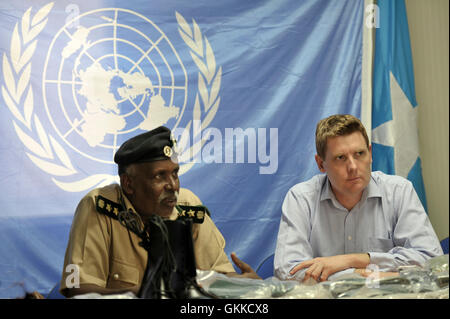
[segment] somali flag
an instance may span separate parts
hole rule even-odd
[[[373,75],[372,126],[373,170],[379,170],[389,174],[396,174],[406,178],[412,182],[426,211],[427,206],[421,166],[417,122],[418,107],[415,95],[414,76],[407,17],[404,0],[393,1],[387,0],[378,0],[379,23],[375,36],[375,50]]]

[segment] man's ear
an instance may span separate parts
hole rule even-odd
[[[120,183],[122,188],[126,195],[130,195],[134,193],[134,190],[131,179],[129,175],[125,173],[124,173],[120,175]]]
[[[325,173],[326,171],[323,165],[323,161],[324,162],[322,158],[317,154],[316,153],[315,158],[319,171],[320,169],[320,172]]]

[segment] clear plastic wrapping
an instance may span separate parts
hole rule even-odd
[[[428,260],[424,267],[414,266],[405,266],[398,269],[399,275],[382,278],[367,278],[354,273],[341,276],[332,281],[317,283],[312,280],[307,283],[301,283],[294,281],[282,281],[272,277],[262,280],[235,278],[230,277],[211,271],[197,271],[197,283],[208,292],[220,298],[232,298],[269,299],[273,298],[318,299],[340,299],[359,298],[364,299],[368,298],[391,299],[425,299],[429,298],[438,299],[449,299],[448,272],[449,259],[448,254]]]
[[[197,283],[206,291],[220,298],[229,298],[234,299],[238,298],[247,299],[261,299],[274,298],[285,295],[299,285],[293,281],[281,281],[274,277],[269,278],[265,280],[260,280],[241,278],[230,277],[213,271],[205,271],[197,270]]]
[[[210,298],[214,297],[228,299],[351,299],[355,298],[362,299],[376,298],[381,299],[449,299],[449,258],[448,254],[428,260],[423,267],[415,266],[399,267],[397,276],[376,279],[363,277],[355,273],[343,275],[331,281],[317,283],[312,279],[304,284],[296,281],[283,281],[273,277],[261,280],[231,277],[212,271],[205,271],[197,270],[196,280],[201,290],[191,288],[190,298]],[[97,294],[89,294],[77,296],[74,298],[98,299],[96,298],[121,299],[138,298],[131,293],[105,296]],[[207,293],[202,295],[202,290]]]

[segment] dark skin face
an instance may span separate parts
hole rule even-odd
[[[126,169],[127,173],[120,176],[121,184],[123,190],[137,212],[144,218],[156,214],[164,218],[169,217],[177,203],[177,199],[180,186],[178,175],[179,165],[169,159],[152,162],[133,164]]]

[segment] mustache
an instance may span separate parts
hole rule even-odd
[[[178,191],[171,192],[165,191],[161,193],[158,198],[158,202],[160,203],[165,200],[167,199],[171,200],[175,200],[178,201],[179,193]]]

